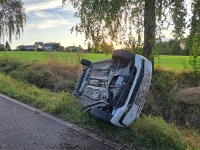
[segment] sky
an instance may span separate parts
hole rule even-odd
[[[19,39],[15,39],[15,36],[13,36],[12,41],[10,45],[12,49],[16,49],[17,46],[22,45],[34,45],[34,43],[40,41],[45,43],[50,42],[60,42],[61,45],[65,47],[74,45],[76,46],[80,45],[84,48],[87,48],[87,43],[85,43],[85,40],[84,35],[78,34],[77,36],[76,32],[71,33],[70,29],[80,21],[79,19],[73,16],[75,12],[74,8],[73,7],[70,3],[66,3],[63,7],[62,4],[62,0],[22,0],[24,4],[24,7],[26,11],[26,15],[28,16],[27,20],[26,25],[24,28],[24,32],[21,35]],[[166,39],[168,39],[173,38],[169,31],[165,31],[164,35],[165,35]],[[190,9],[190,6],[188,6],[188,9]]]
[[[14,35],[10,44],[11,48],[15,50],[16,46],[23,45],[34,45],[34,43],[40,41],[45,43],[50,42],[60,42],[62,46],[66,47],[67,46],[77,45],[76,46],[80,45],[83,47],[87,46],[87,44],[84,45],[84,36],[80,34],[77,36],[75,32],[71,34],[71,31],[69,31],[73,26],[79,22],[79,19],[73,16],[75,11],[70,3],[66,3],[63,7],[62,4],[62,0],[22,0],[24,4],[24,7],[26,11],[26,15],[28,16],[27,20],[26,25],[24,28],[24,32],[21,35],[19,39],[15,39]]]

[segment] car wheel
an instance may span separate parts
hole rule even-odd
[[[107,112],[101,110],[97,108],[92,108],[92,110],[90,112],[91,115],[106,122],[110,122],[111,116],[111,114]]]
[[[83,58],[80,62],[82,65],[89,66],[91,65],[91,61],[84,59]]]
[[[112,53],[112,58],[115,60],[121,59],[124,60],[128,60],[129,61],[134,59],[134,55],[131,53],[127,51],[123,50],[114,50],[113,55]]]

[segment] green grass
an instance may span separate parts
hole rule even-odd
[[[122,145],[124,149],[129,148],[133,148],[142,149],[175,149],[179,150],[182,149],[186,149],[186,144],[183,142],[181,133],[175,125],[166,123],[161,117],[144,116],[139,118],[134,124],[127,128],[123,128],[112,125],[99,120],[91,116],[87,113],[80,112],[81,105],[73,96],[68,93],[64,92],[58,93],[50,92],[49,90],[41,89],[37,88],[36,86],[21,82],[14,79],[8,76],[0,74],[0,91],[4,94],[8,95],[21,101],[33,106],[37,107],[42,110],[60,117],[85,128],[91,131],[101,135]]]
[[[79,117],[78,113],[80,114],[79,110],[81,109],[81,104],[77,101],[75,97],[68,93],[62,92],[59,93],[55,92],[50,92],[50,90],[44,89],[40,89],[33,85],[21,82],[8,76],[6,76],[0,73],[0,92],[11,97],[19,100],[23,102],[36,107],[51,114],[58,114],[64,111],[68,114],[68,119],[71,120],[77,120],[73,118]]]
[[[191,70],[191,65],[190,67],[189,62],[190,56],[176,56],[164,55],[160,55],[155,58],[155,67],[157,68],[161,67],[164,70],[176,71]]]
[[[173,88],[177,83],[180,86],[199,86],[196,81],[200,81],[199,79],[193,77],[191,73],[186,72],[185,74],[174,73],[174,70],[181,72],[186,68],[189,57],[181,56],[161,56],[156,59],[156,68],[160,68],[155,70],[151,86],[151,92],[155,92],[154,97],[151,97],[152,101],[147,100],[145,106],[147,106],[145,114],[152,114],[152,116],[142,116],[128,128],[121,128],[104,122],[93,117],[88,113],[80,112],[81,105],[74,96],[67,92],[52,92],[46,89],[41,89],[33,85],[24,82],[23,79],[18,77],[19,76],[25,77],[23,73],[21,76],[20,72],[25,71],[26,66],[25,64],[30,61],[33,62],[42,61],[42,62],[50,60],[50,65],[45,66],[51,66],[55,65],[56,67],[50,72],[55,71],[53,75],[57,75],[56,69],[61,70],[65,70],[62,65],[55,62],[62,61],[72,63],[77,63],[83,56],[75,53],[62,53],[30,52],[0,52],[1,68],[4,68],[3,73],[7,73],[7,75],[0,73],[0,91],[4,94],[17,99],[28,104],[38,108],[44,111],[57,116],[103,136],[122,145],[122,149],[126,149],[132,146],[136,149],[186,149],[186,145],[190,149],[200,148],[200,136],[198,132],[192,129],[183,129],[178,127],[172,123],[167,123],[166,118],[168,118],[168,112],[171,110],[174,98],[173,92],[171,92]],[[103,54],[84,54],[84,59],[85,58],[94,61],[108,58]],[[41,68],[41,64],[27,63],[31,65],[39,65],[35,68]],[[5,58],[17,58],[9,62],[10,59],[6,59]],[[166,71],[168,70],[173,70],[173,72]],[[193,108],[192,104],[189,108]],[[22,62],[18,60],[23,60]]]
[[[21,51],[0,51],[0,57],[10,57],[15,58],[26,61],[42,61],[42,62],[46,61],[50,59],[56,59],[60,61],[68,61],[73,59],[77,59],[77,53],[59,52],[45,52]],[[95,61],[104,59],[108,58],[103,54],[87,53],[83,53],[85,54],[80,54],[82,58],[83,57],[91,61]]]
[[[84,58],[89,60],[93,62],[99,60],[106,59],[111,57],[111,55],[108,56],[108,57],[104,54],[85,53],[80,55],[79,57],[77,53],[56,52],[32,52],[12,51],[8,51],[6,52],[0,52],[0,57],[11,57],[26,61],[43,61],[43,62],[51,59],[55,60],[64,61],[70,63],[75,63],[79,62],[79,59]],[[155,67],[157,68],[161,68],[165,70],[179,71],[186,70],[191,70],[191,68],[189,64],[189,56],[174,56],[163,55],[155,57]]]

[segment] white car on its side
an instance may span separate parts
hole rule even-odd
[[[81,63],[83,66],[83,70],[78,80],[75,88],[74,93],[84,106],[82,110],[89,111],[91,115],[104,121],[109,122],[115,125],[123,127],[129,126],[131,124],[138,118],[142,110],[151,81],[152,73],[152,63],[148,60],[142,56],[137,54],[135,55],[127,51],[123,50],[115,50],[112,55],[112,59],[108,59],[91,63],[91,62],[82,58]]]

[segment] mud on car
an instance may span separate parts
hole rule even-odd
[[[128,126],[134,122],[139,116],[142,110],[150,84],[152,75],[152,63],[148,60],[142,56],[137,54],[135,55],[127,51],[123,50],[115,50],[112,55],[112,58],[99,61],[93,63],[88,60],[84,59],[81,60],[81,64],[83,65],[83,70],[78,80],[73,94],[77,96],[78,100],[84,105],[83,111],[90,111],[90,114],[95,117],[104,121],[109,122],[115,125],[123,127]]]

